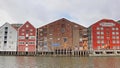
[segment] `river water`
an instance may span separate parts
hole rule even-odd
[[[28,56],[0,56],[0,68],[120,68],[120,57],[36,57],[32,56],[34,57]]]

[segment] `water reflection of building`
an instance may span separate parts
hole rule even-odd
[[[64,18],[63,18],[61,19],[60,19],[51,23],[48,24],[44,26],[38,28],[37,31],[37,33],[38,37],[37,35],[38,42],[37,40],[38,51],[58,51],[56,50],[61,51],[67,51],[78,50],[76,51],[82,50],[86,50],[88,49],[87,40],[88,42],[87,33],[87,28],[84,27],[68,20]]]

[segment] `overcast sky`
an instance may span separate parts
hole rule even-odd
[[[87,27],[99,20],[103,19],[104,18],[111,19],[116,20],[114,21],[120,20],[120,0],[0,0],[0,26],[4,24],[5,22],[14,23],[25,23],[26,21],[30,21],[35,27],[39,27],[46,24],[62,18],[65,18],[71,21],[75,22],[84,26]]]

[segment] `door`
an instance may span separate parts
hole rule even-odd
[[[26,46],[25,51],[28,51],[28,47],[27,48]]]

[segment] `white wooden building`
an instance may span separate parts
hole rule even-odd
[[[0,51],[17,51],[17,30],[13,27],[10,25],[12,24],[6,23],[0,27]]]

